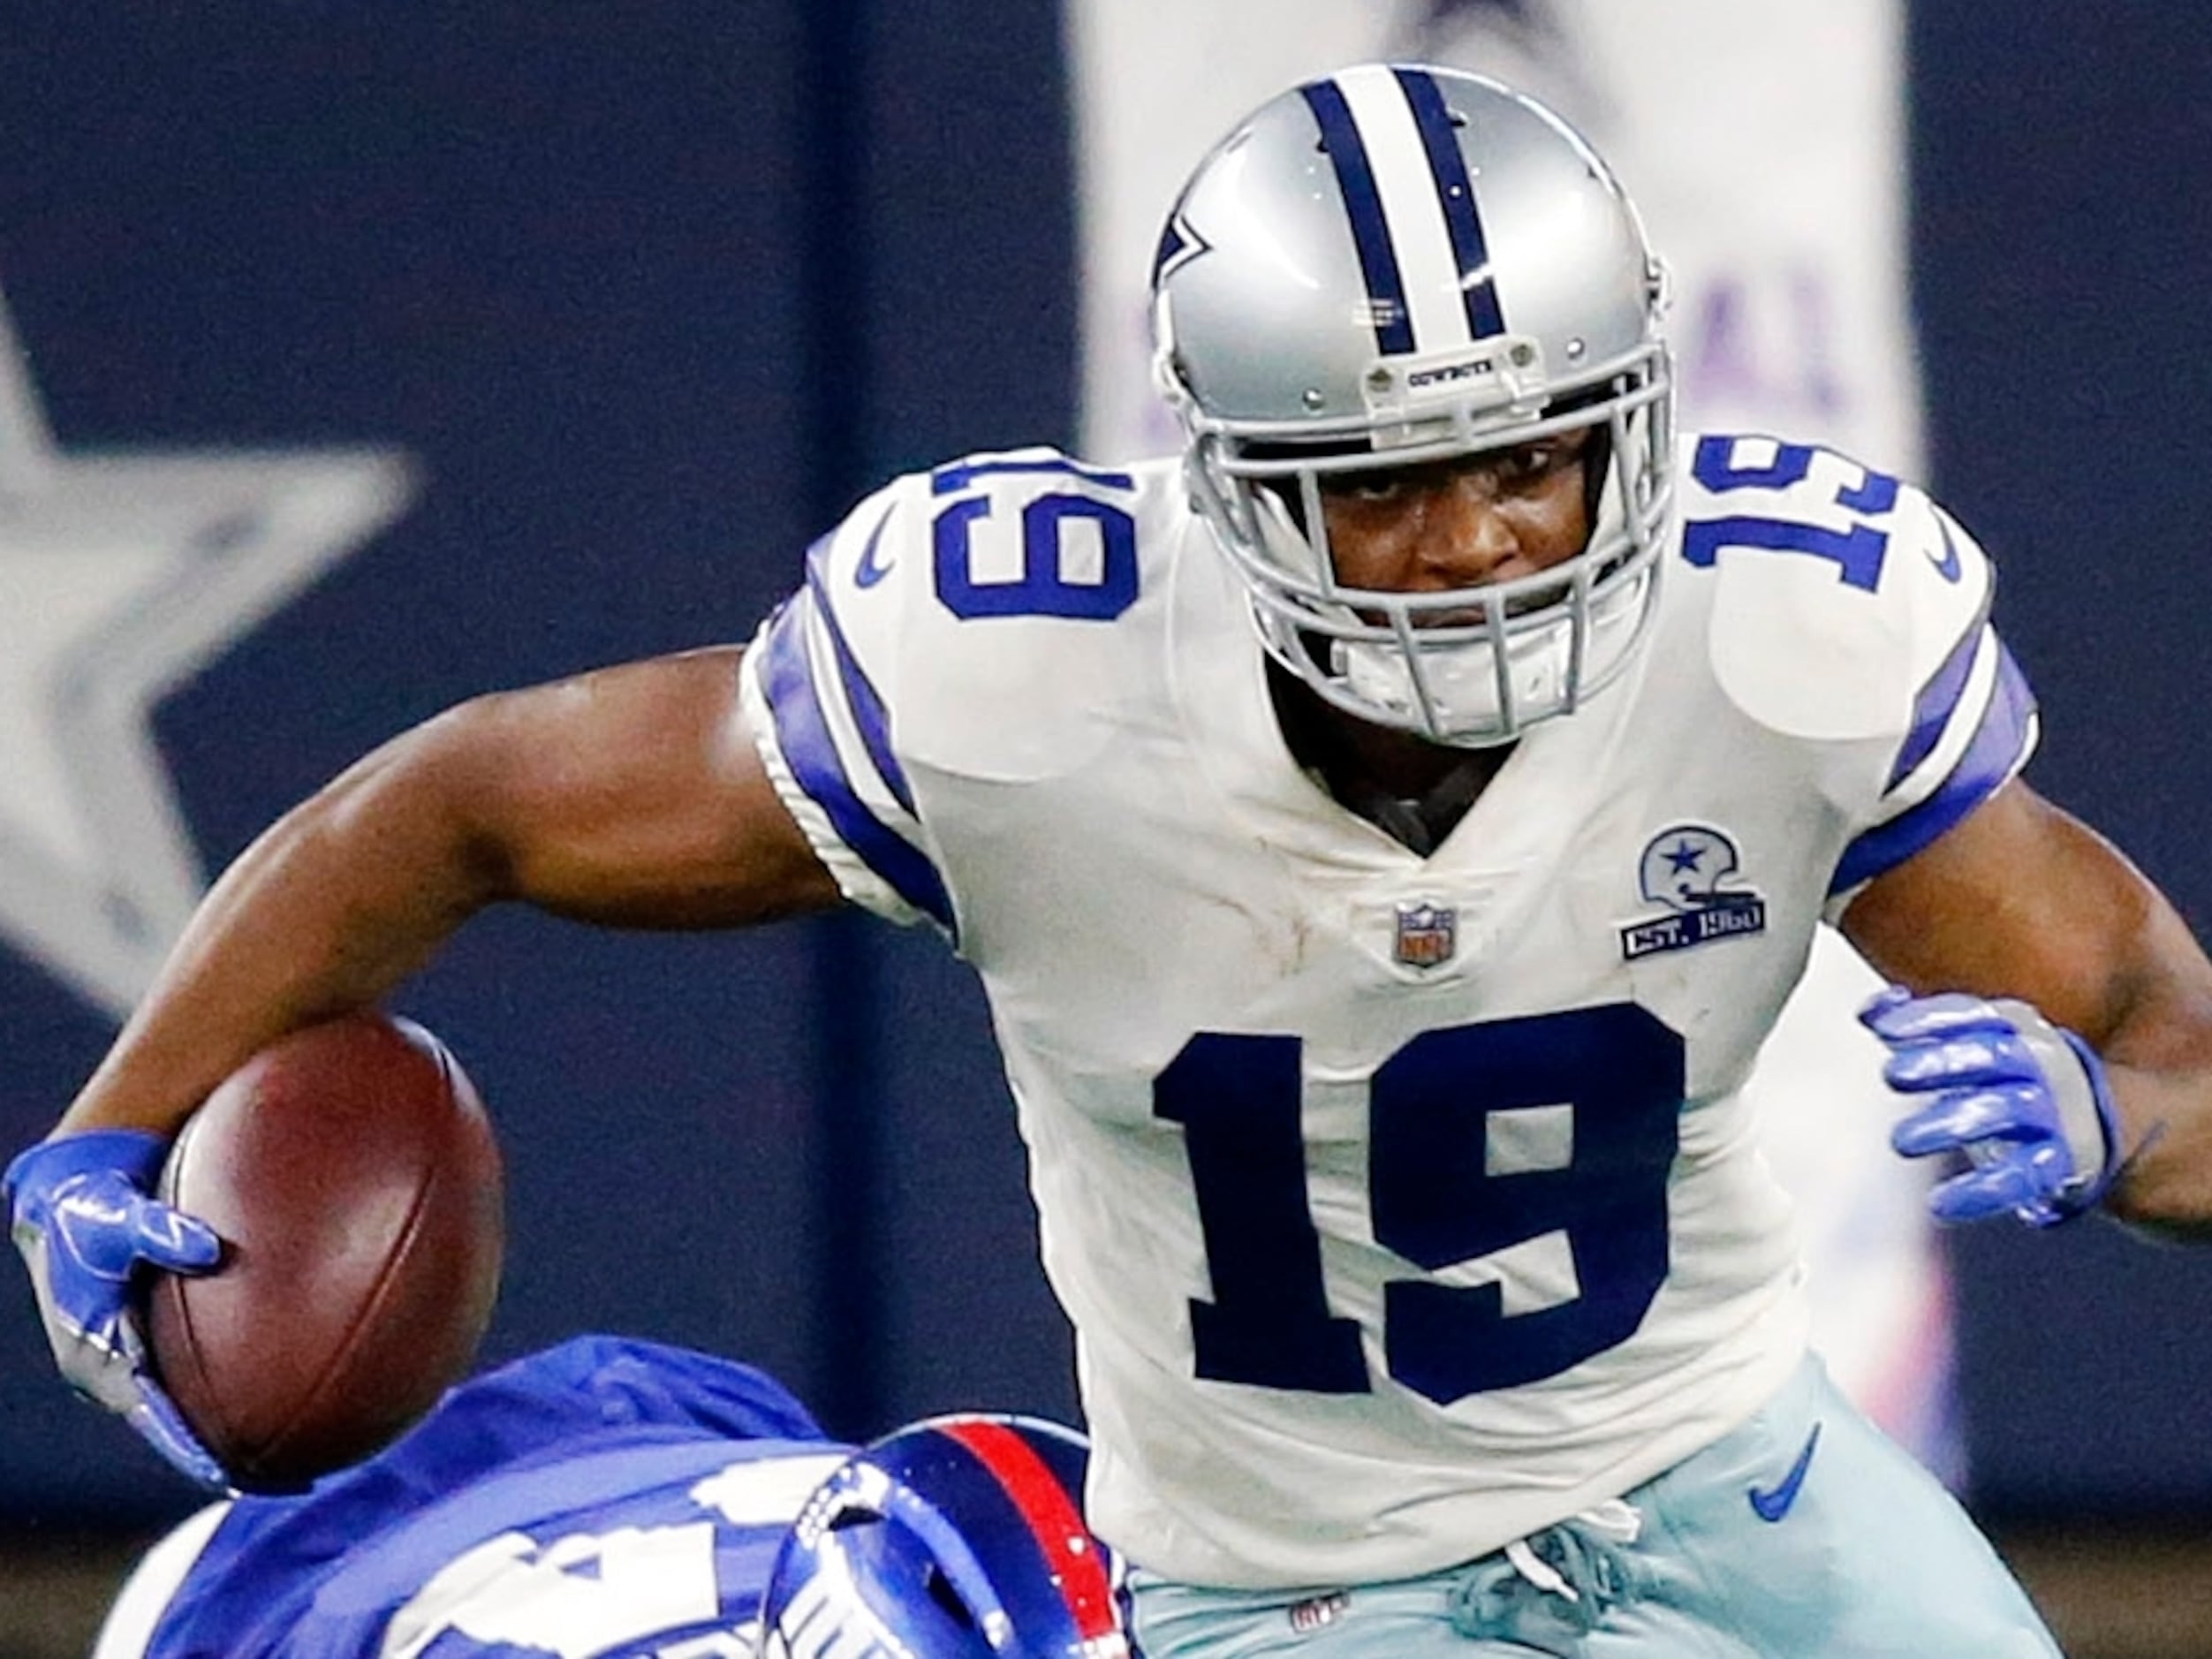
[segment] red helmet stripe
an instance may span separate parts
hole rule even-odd
[[[1032,1529],[1084,1639],[1111,1635],[1117,1629],[1114,1602],[1102,1554],[1057,1477],[1019,1434],[999,1423],[961,1420],[942,1427],[974,1456],[1002,1486]]]

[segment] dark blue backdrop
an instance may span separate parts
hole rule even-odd
[[[50,6],[0,34],[0,273],[58,438],[67,447],[397,443],[421,459],[427,489],[406,516],[163,706],[159,731],[211,865],[365,747],[467,693],[745,633],[794,578],[803,545],[876,474],[968,446],[1066,436],[1072,380],[1071,205],[1051,8],[1006,4],[979,30],[966,12],[789,0],[649,7],[194,7],[162,18]],[[792,1379],[833,1424],[856,1431],[928,1407],[984,1402],[1072,1413],[1064,1333],[1037,1276],[1016,1138],[976,990],[930,942],[837,921],[728,938],[626,938],[515,913],[483,920],[401,1002],[453,1043],[492,1104],[511,1163],[511,1254],[491,1346],[502,1355],[586,1324],[633,1329],[752,1356]],[[188,1496],[51,1379],[13,1269],[0,1293],[0,1504],[34,1518],[99,1519],[172,1512]],[[106,1044],[108,1026],[19,957],[0,954],[0,1138],[11,1146],[41,1131]]]
[[[2030,776],[2045,792],[2099,824],[2171,893],[2202,938],[2212,929],[2212,846],[2202,829],[2212,798],[2212,730],[2201,716],[2212,578],[2205,559],[2212,475],[2195,452],[2212,423],[2205,288],[2212,278],[2212,230],[2202,185],[2212,164],[2212,14],[2193,7],[2130,8],[2125,17],[2051,0],[1993,10],[1962,0],[1925,0],[1913,7],[1916,288],[1932,401],[1935,475],[1943,493],[2002,560],[1999,619],[2045,705],[2045,744]],[[2099,1223],[2036,1239],[2004,1230],[1958,1234],[1965,1390],[1974,1456],[1989,1500],[2001,1507],[2212,1508],[2212,1257],[2153,1246]]]
[[[1072,203],[1055,9],[1034,0],[731,0],[641,8],[295,4],[282,7],[12,7],[0,59],[0,271],[59,437],[66,446],[397,443],[421,458],[427,489],[407,515],[163,705],[159,733],[211,864],[365,747],[469,692],[744,632],[791,580],[803,543],[876,474],[976,446],[1066,439],[1072,424]],[[736,938],[635,938],[503,914],[478,923],[402,1002],[454,1043],[493,1104],[511,1160],[513,1239],[495,1354],[595,1324],[739,1352],[783,1372],[848,1432],[953,1403],[1072,1410],[1064,1334],[1037,1276],[1011,1119],[975,989],[930,941],[843,919]],[[2037,781],[2113,831],[2202,923],[2212,922],[2212,864],[2193,808],[2212,796],[2212,736],[2194,716],[2203,526],[2212,516],[2201,299],[2212,235],[2191,196],[2212,163],[2212,26],[2176,7],[2119,31],[2057,0],[1987,10],[1953,0],[1915,11],[1917,252],[1940,487],[2005,562],[2002,617],[2051,716]],[[2212,1260],[2145,1246],[2095,1223],[2053,1239],[1986,1231],[1959,1240],[1968,1405],[1985,1495],[1995,1504],[2212,1505]],[[152,1521],[190,1496],[52,1380],[11,1269],[0,1305],[0,1504],[14,1519]],[[0,954],[0,1141],[40,1132],[105,1045],[107,1025],[20,958]]]

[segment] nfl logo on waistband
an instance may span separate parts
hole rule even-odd
[[[1398,905],[1393,957],[1398,962],[1419,969],[1435,968],[1450,961],[1456,949],[1456,909],[1424,902]]]

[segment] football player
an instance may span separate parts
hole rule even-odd
[[[799,1403],[763,1372],[688,1350],[598,1335],[572,1340],[460,1384],[413,1430],[375,1458],[293,1496],[233,1496],[192,1517],[145,1557],[111,1609],[93,1659],[495,1659],[551,1654],[600,1659],[805,1659],[895,1653],[918,1659],[1110,1659],[1125,1655],[1111,1560],[1090,1538],[1078,1511],[1085,1443],[1072,1431],[1029,1418],[981,1414],[929,1419],[859,1449],[830,1443]]]
[[[53,1134],[12,1166],[11,1213],[64,1372],[148,1426],[163,1420],[117,1288],[132,1266],[200,1267],[205,1242],[144,1187],[193,1104],[257,1048],[304,1020],[380,999],[473,911],[508,899],[610,923],[736,925],[847,902],[940,929],[981,975],[1030,1150],[1046,1265],[1080,1344],[1093,1526],[1131,1559],[1137,1638],[1157,1655],[1463,1655],[1488,1640],[1575,1653],[2048,1654],[2049,1634],[1964,1511],[1838,1395],[1812,1359],[1786,1201],[1759,1155],[1740,1087],[1825,915],[1895,982],[1866,1012],[1914,1108],[1894,1132],[1898,1151],[1964,1163],[1931,1197],[1940,1216],[2058,1223],[2094,1208],[2172,1232],[2212,1217],[2212,966],[2167,901],[2110,846],[2019,780],[2037,726],[2026,680],[1990,625],[1991,565],[1963,526],[1901,479],[1814,445],[1673,430],[1662,268],[1605,163],[1549,110],[1478,76],[1371,64],[1297,87],[1264,104],[1201,161],[1163,231],[1154,283],[1159,373],[1188,436],[1180,458],[1120,467],[1034,450],[972,457],[890,483],[808,552],[804,585],[753,640],[463,704],[382,748],[276,823],[217,883],[159,982]]]

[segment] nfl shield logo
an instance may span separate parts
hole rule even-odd
[[[1434,969],[1450,961],[1456,949],[1456,909],[1424,902],[1398,905],[1394,957],[1398,962],[1417,969]]]

